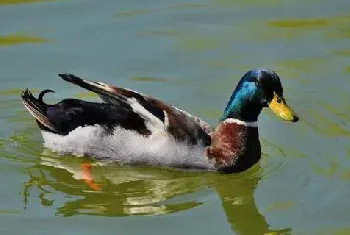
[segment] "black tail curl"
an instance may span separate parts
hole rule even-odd
[[[43,98],[46,93],[56,93],[52,90],[50,89],[46,89],[44,90],[39,93],[38,100],[39,102],[44,103]]]
[[[49,92],[53,92],[54,91],[48,89],[41,91],[38,97],[39,98],[34,97],[30,91],[28,90],[30,89],[25,89],[21,94],[21,100],[26,109],[27,109],[32,116],[36,119],[38,124],[41,129],[50,130],[55,133],[56,129],[52,124],[46,115],[47,107],[48,109],[49,105],[43,102],[43,97],[45,94]]]

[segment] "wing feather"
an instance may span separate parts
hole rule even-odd
[[[134,112],[136,112],[146,120],[146,125],[148,129],[164,129],[178,141],[186,141],[191,144],[196,144],[200,143],[204,145],[210,145],[210,134],[213,130],[209,124],[199,118],[192,115],[171,105],[168,105],[161,101],[150,96],[128,89],[114,86],[100,82],[96,82],[83,79],[71,74],[58,74],[62,79],[66,81],[74,84],[93,92],[97,94],[104,102],[117,105],[121,105],[122,103],[126,103],[132,107]]]

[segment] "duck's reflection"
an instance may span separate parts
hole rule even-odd
[[[66,200],[63,205],[58,206],[56,213],[62,216],[85,215],[118,216],[167,214],[190,209],[198,206],[202,203],[195,200],[177,200],[179,196],[197,192],[203,188],[214,187],[222,202],[223,209],[227,217],[227,221],[231,224],[232,230],[238,234],[248,235],[261,234],[289,234],[289,229],[278,231],[271,231],[265,219],[259,212],[254,200],[253,193],[260,179],[258,166],[253,172],[238,175],[223,175],[214,173],[194,172],[186,172],[178,170],[169,170],[144,167],[120,167],[114,165],[100,166],[93,166],[93,175],[97,183],[101,185],[101,191],[93,191],[82,179],[84,174],[81,165],[85,159],[59,156],[47,155],[41,157],[41,161],[29,169],[28,174],[30,179],[25,185],[24,198],[26,204],[28,201],[30,187],[35,186],[40,190],[40,201],[43,206],[54,206],[54,201],[47,199],[48,195],[54,192],[60,192],[66,194]]]
[[[259,213],[258,209],[255,203],[254,196],[254,191],[260,179],[259,173],[262,169],[259,169],[253,173],[247,174],[243,176],[235,177],[229,176],[219,182],[215,183],[215,188],[222,202],[222,205],[226,215],[227,219],[231,226],[232,230],[238,232],[236,233],[244,235],[265,234],[290,234],[291,230],[288,228],[280,230],[270,230],[269,225],[263,215]]]
[[[92,169],[94,180],[101,185],[101,191],[95,191],[83,182],[84,175],[83,168],[81,167],[83,159],[62,156],[58,157],[43,156],[40,163],[33,166],[28,170],[29,179],[25,184],[24,188],[25,204],[28,200],[28,194],[30,187],[34,186],[44,193],[48,191],[47,188],[52,188],[54,193],[56,191],[65,193],[67,199],[64,205],[58,207],[57,212],[58,215],[69,216],[80,214],[85,214],[107,216],[122,216],[146,214],[166,214],[188,209],[202,204],[196,201],[166,204],[163,202],[175,196],[193,192],[205,186],[205,180],[201,179],[200,174],[184,173],[179,176],[178,171],[167,171],[159,169],[140,167],[123,167],[114,165],[102,166],[94,165]],[[42,198],[41,201],[43,205],[49,204]]]

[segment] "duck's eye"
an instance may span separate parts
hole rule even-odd
[[[259,80],[258,80],[255,81],[256,86],[260,86],[261,88],[262,84]]]

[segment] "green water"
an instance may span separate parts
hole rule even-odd
[[[92,1],[82,0],[42,1],[24,0],[0,0],[0,179],[0,234],[70,234],[88,235],[97,234],[150,234],[236,234],[251,235],[268,233],[273,234],[350,234],[350,125],[350,108],[348,91],[350,87],[350,2],[345,0],[331,1],[291,1],[177,0]],[[94,80],[98,80],[147,93],[188,111],[215,125],[235,85],[246,70],[259,67],[270,67],[282,77],[286,98],[302,119],[298,124],[284,123],[267,110],[260,116],[260,129],[263,152],[262,161],[247,172],[237,175],[221,175],[213,173],[183,171],[149,167],[111,166],[93,166],[93,173],[102,190],[98,192],[91,190],[82,179],[81,159],[67,156],[60,157],[42,148],[42,139],[36,124],[20,103],[19,96],[21,89],[28,87],[35,90],[50,88],[57,92],[47,96],[47,101],[53,102],[66,97],[77,97],[96,100],[96,96],[61,81],[55,74],[68,72]]]

